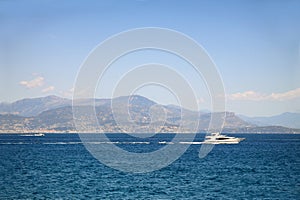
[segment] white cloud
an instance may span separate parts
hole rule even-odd
[[[70,88],[69,90],[65,91],[61,91],[60,93],[63,97],[67,98],[71,98],[73,96],[74,88]]]
[[[288,100],[300,97],[300,88],[296,88],[298,89],[287,91],[289,92],[281,93],[272,93],[270,96],[271,99],[274,100]]]
[[[44,85],[44,77],[39,76],[33,79],[34,80],[26,81],[22,81],[18,84],[25,86],[25,87],[30,89],[33,88],[40,87]]]
[[[43,89],[42,92],[45,93],[49,92],[54,90],[56,88],[54,86],[50,86],[48,87]]]
[[[228,99],[233,100],[245,100],[258,101],[262,100],[266,98],[266,95],[262,94],[252,91],[247,91],[245,92],[241,92],[228,95],[227,94]]]
[[[205,99],[202,97],[201,97],[197,99],[197,102],[200,104],[205,103]]]
[[[296,88],[298,89],[291,90],[286,92],[280,93],[264,94],[253,91],[249,91],[231,94],[227,96],[229,100],[240,101],[264,101],[268,100],[273,101],[282,101],[294,99],[296,98],[300,98],[300,88]]]

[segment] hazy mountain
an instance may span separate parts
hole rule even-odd
[[[128,96],[112,99],[96,99],[95,102],[95,109],[99,127],[92,124],[87,120],[78,120],[84,122],[83,126],[86,127],[86,131],[92,131],[99,130],[103,132],[121,132],[114,117],[115,112],[118,114],[125,123],[122,124],[127,132],[134,131],[136,127],[131,124],[135,123],[140,127],[139,131],[143,132],[150,129],[144,129],[153,123],[156,125],[160,124],[162,132],[174,132],[183,131],[179,128],[182,123],[189,127],[199,122],[199,131],[206,131],[209,126],[212,116],[219,118],[225,116],[224,130],[227,132],[243,132],[247,133],[274,132],[294,132],[296,131],[280,126],[276,126],[259,127],[242,119],[233,112],[220,113],[205,113],[192,111],[176,106],[171,105],[166,106],[160,105],[142,96],[134,95],[129,97]],[[71,100],[61,98],[54,96],[49,96],[44,98],[29,99],[25,99],[12,103],[10,108],[14,108],[14,112],[22,113],[18,115],[14,114],[0,114],[0,132],[10,131],[13,132],[50,130],[59,131],[75,131],[71,102]],[[90,109],[95,99],[82,99],[77,101],[76,109]],[[183,132],[190,132],[186,128]],[[113,104],[114,112],[112,110],[111,106]],[[80,116],[84,118],[86,116]]]
[[[264,123],[260,121],[255,120],[254,117],[249,117],[245,115],[238,114],[239,117],[245,121],[254,125],[261,126],[268,126],[269,124]]]
[[[16,101],[17,102],[9,103],[1,103],[0,106],[0,113],[4,114],[7,113],[12,114],[16,114],[22,116],[35,116],[39,114],[44,111],[52,109],[69,105],[71,105],[71,100],[52,95],[52,96],[43,97],[37,98],[28,98]]]
[[[242,119],[250,123],[260,126],[283,126],[291,128],[300,128],[300,113],[293,113],[287,112],[279,115],[267,117],[246,117],[248,116],[239,115]]]
[[[13,114],[27,117],[36,116],[45,111],[49,110],[66,106],[72,106],[72,100],[64,98],[63,98],[53,95],[44,97],[36,98],[27,98],[11,103],[0,103],[0,114]],[[109,99],[80,99],[76,101],[78,105],[92,105],[95,103],[96,106],[99,106],[110,103],[112,101]]]

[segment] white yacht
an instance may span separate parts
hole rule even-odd
[[[43,133],[37,133],[33,135],[39,137],[45,136],[45,134]]]
[[[211,135],[206,136],[204,141],[203,144],[237,144],[241,141],[245,139],[246,138],[240,138],[232,137],[224,135],[222,135],[219,133],[211,133]]]
[[[24,134],[20,136],[23,136],[35,137],[39,137],[46,136],[42,133],[36,133],[32,134]]]

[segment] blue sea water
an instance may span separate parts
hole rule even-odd
[[[0,199],[300,199],[300,135],[284,134],[234,134],[238,137],[246,137],[246,140],[236,145],[216,145],[212,151],[203,159],[199,159],[198,154],[201,145],[191,145],[184,155],[170,165],[160,170],[144,174],[134,174],[122,172],[105,166],[93,157],[85,148],[76,134],[47,134],[43,137],[28,137],[12,134],[0,134]],[[147,152],[163,147],[158,141],[169,141],[173,138],[174,134],[163,134],[150,138],[138,138],[128,137],[124,134],[110,134],[110,139],[120,147],[135,152]],[[200,141],[204,139],[204,134],[198,134],[195,141]]]

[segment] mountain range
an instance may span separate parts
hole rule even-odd
[[[289,127],[290,128],[300,128],[300,113],[296,113],[286,112],[279,115],[272,116],[266,117],[250,117],[242,115],[238,115],[240,118],[250,123],[255,124],[261,126],[270,126],[272,125]]]
[[[160,132],[189,132],[188,128],[184,131],[180,129],[180,124],[192,124],[199,121],[198,132],[203,132],[207,131],[212,116],[221,116],[226,113],[223,131],[229,133],[300,133],[299,124],[300,114],[294,113],[285,113],[279,116],[267,117],[260,117],[256,118],[238,115],[232,112],[220,113],[202,112],[198,112],[185,109],[178,106],[170,105],[160,105],[142,96],[135,95],[133,96],[126,96],[113,99],[82,99],[77,101],[76,106],[84,108],[93,106],[94,104],[99,126],[96,127],[92,124],[85,124],[87,132],[122,132],[116,122],[111,107],[112,100],[118,111],[123,112],[122,117],[129,111],[131,120],[141,127],[141,132],[145,131],[142,127],[147,127],[153,119],[158,125],[161,121],[165,121],[160,126]],[[76,132],[74,124],[72,108],[72,100],[51,95],[46,97],[22,99],[12,103],[0,103],[0,132],[4,133],[41,132]],[[135,128],[131,125],[127,123],[125,129],[130,132]],[[157,106],[164,110],[164,114],[155,111]],[[156,119],[150,118],[153,113]],[[128,104],[130,107],[123,107]],[[184,114],[184,119],[180,117]]]

